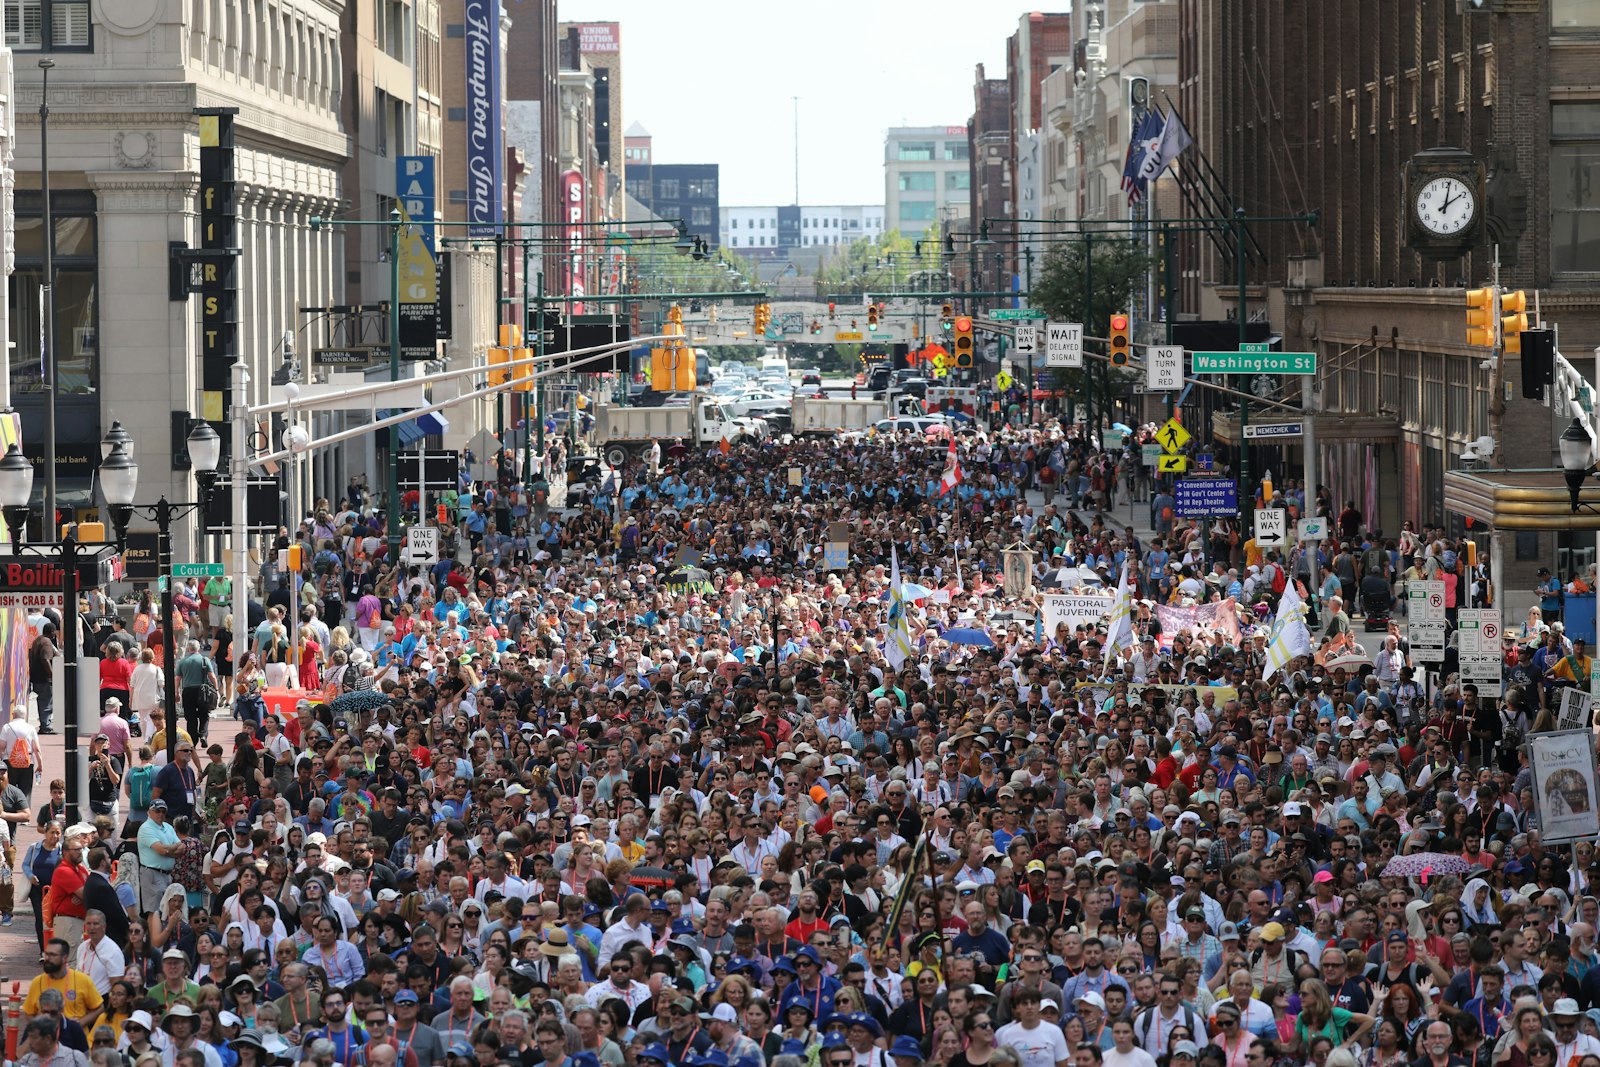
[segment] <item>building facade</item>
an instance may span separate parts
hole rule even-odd
[[[844,246],[859,240],[876,240],[884,231],[884,208],[880,205],[786,206],[724,207],[720,209],[719,240],[721,245],[755,258],[801,248],[830,248]]]
[[[1600,59],[1600,8],[1588,3],[1499,1],[1479,6],[1404,0],[1382,5],[1339,3],[1286,9],[1180,0],[1180,106],[1232,201],[1254,215],[1321,213],[1318,225],[1259,225],[1250,231],[1260,250],[1247,263],[1251,316],[1264,315],[1289,349],[1317,352],[1321,408],[1360,432],[1319,434],[1315,474],[1343,502],[1353,499],[1383,530],[1397,530],[1402,520],[1460,523],[1446,510],[1443,486],[1466,444],[1486,435],[1497,437],[1493,465],[1511,468],[1554,468],[1554,437],[1567,418],[1534,402],[1512,403],[1502,421],[1490,385],[1517,364],[1465,344],[1463,288],[1489,282],[1497,245],[1501,284],[1526,290],[1547,323],[1559,324],[1561,347],[1586,368],[1600,333],[1593,217],[1600,199],[1593,182],[1600,96],[1591,73]],[[1479,245],[1465,256],[1436,263],[1406,246],[1403,167],[1414,154],[1443,144],[1468,151],[1486,167],[1487,228]],[[1238,295],[1224,251],[1204,240],[1184,243],[1185,301],[1207,318],[1222,318]],[[1508,590],[1531,585],[1534,560],[1551,558],[1548,538],[1500,576]],[[1224,440],[1233,430],[1224,417],[1217,424]]]
[[[969,204],[970,173],[967,130],[964,126],[890,127],[885,138],[885,227],[914,238],[939,225],[949,207],[955,215],[964,214]]]
[[[343,302],[345,291],[344,240],[327,227],[313,231],[310,219],[343,214],[350,141],[339,120],[346,75],[341,45],[343,4],[333,0],[283,0],[272,5],[230,0],[213,4],[56,4],[41,22],[26,22],[14,37],[18,104],[16,268],[10,282],[12,400],[22,417],[29,458],[56,463],[61,505],[87,505],[101,437],[114,418],[138,441],[141,501],[193,498],[192,480],[176,466],[191,413],[213,416],[200,374],[200,300],[174,285],[173,250],[198,248],[199,128],[196,107],[239,108],[234,122],[238,260],[237,348],[250,370],[249,402],[264,402],[282,353],[281,338],[299,325],[299,307]],[[39,58],[49,58],[50,161],[56,289],[53,335],[58,367],[56,455],[43,455],[45,394],[39,371],[39,296],[45,228],[42,224]]]
[[[592,114],[594,151],[604,172],[605,183],[600,195],[605,202],[605,217],[620,220],[625,218],[625,153],[621,42],[621,25],[615,22],[595,22],[573,23],[562,22],[559,28],[564,39],[571,40],[575,32],[582,65],[592,80]],[[563,68],[578,69],[578,64],[568,61],[563,63]]]
[[[668,220],[682,219],[690,234],[704,239],[709,245],[716,246],[720,239],[719,164],[661,164],[651,160],[640,167],[638,176],[629,179],[629,193],[656,217]],[[640,138],[629,137],[630,143],[636,143]]]

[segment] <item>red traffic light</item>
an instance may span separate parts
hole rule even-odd
[[[1110,320],[1111,329],[1115,331],[1126,331],[1129,327],[1129,319],[1127,315],[1121,314],[1114,314]]]
[[[972,320],[970,316],[957,316],[954,321],[954,327],[957,332],[966,332],[971,330],[972,326]]]

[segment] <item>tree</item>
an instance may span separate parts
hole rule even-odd
[[[921,283],[914,281],[919,273],[937,270],[940,264],[937,249],[928,245],[918,256],[915,241],[923,238],[907,236],[898,230],[889,230],[874,239],[861,239],[850,243],[820,263],[816,273],[817,291],[820,299],[829,294],[851,295],[877,291],[913,289]]]
[[[1111,314],[1130,310],[1134,291],[1144,285],[1153,261],[1137,240],[1098,234],[1092,240],[1092,271],[1085,256],[1091,242],[1076,238],[1052,248],[1046,256],[1030,294],[1030,305],[1047,313],[1050,321],[1082,323],[1085,337],[1105,338]],[[1080,398],[1103,414],[1109,410],[1112,397],[1119,395],[1135,376],[1132,372],[1112,371],[1106,363],[1090,357],[1083,370],[1053,370],[1054,387],[1067,391],[1069,419],[1074,401]],[[1105,353],[1104,340],[1085,346]],[[1092,292],[1086,293],[1086,282],[1092,283]]]

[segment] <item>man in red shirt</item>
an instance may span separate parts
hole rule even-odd
[[[86,908],[83,892],[89,871],[82,861],[84,840],[93,833],[92,829],[82,824],[77,824],[69,829],[62,842],[62,858],[53,875],[45,900],[46,925],[53,929],[53,936],[63,940],[75,947],[82,939]]]

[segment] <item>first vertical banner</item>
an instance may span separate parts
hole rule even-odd
[[[468,236],[493,237],[501,233],[503,186],[503,151],[500,34],[500,0],[464,0],[467,197]]]
[[[439,293],[435,238],[435,158],[431,156],[402,156],[397,158],[397,184],[399,209],[406,225],[398,237],[399,319],[399,349],[402,360],[430,360],[436,358]]]
[[[224,424],[233,401],[230,388],[232,367],[238,358],[238,248],[234,126],[238,108],[197,108],[200,182],[199,193],[199,249],[196,258],[200,263],[202,416],[215,425],[226,444],[230,437]]]

